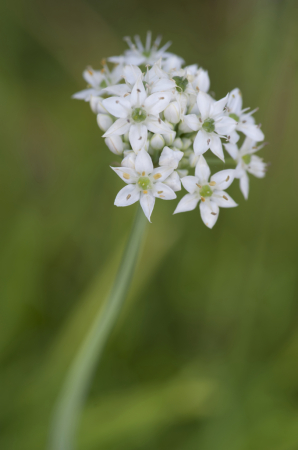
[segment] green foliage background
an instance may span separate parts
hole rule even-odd
[[[1,101],[0,226],[0,295],[1,425],[0,448],[4,450],[37,450],[45,448],[52,410],[72,358],[112,282],[135,212],[135,207],[119,209],[113,206],[113,199],[123,184],[109,168],[115,157],[104,145],[94,116],[87,104],[69,99],[71,94],[86,86],[80,75],[87,64],[99,68],[102,57],[120,54],[125,47],[121,36],[139,33],[143,38],[148,29],[173,41],[172,50],[185,58],[188,64],[197,62],[209,71],[213,90],[219,99],[234,87],[241,87],[245,106],[260,107],[257,117],[270,143],[263,151],[263,157],[272,164],[265,180],[252,179],[249,202],[243,201],[236,182],[229,192],[241,204],[237,209],[222,211],[216,227],[211,231],[202,224],[198,210],[172,217],[174,202],[157,202],[131,292],[91,388],[78,433],[80,450],[198,450],[297,450],[298,444],[297,210],[298,18],[297,1],[260,0],[192,1],[79,0],[23,1],[1,3],[0,94]]]

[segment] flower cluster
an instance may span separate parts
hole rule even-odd
[[[179,201],[174,213],[178,213],[192,210],[199,206],[202,219],[207,227],[212,228],[217,220],[220,207],[227,208],[238,206],[226,191],[235,178],[240,180],[240,188],[246,200],[249,192],[249,178],[248,173],[260,178],[265,177],[266,165],[255,153],[263,147],[264,134],[252,116],[256,110],[243,109],[240,89],[235,89],[217,102],[209,92],[210,84],[208,72],[196,65],[185,66],[182,58],[167,52],[170,42],[160,48],[160,36],[151,44],[151,33],[148,32],[145,47],[137,35],[134,42],[129,38],[125,38],[129,46],[123,55],[108,58],[107,62],[103,61],[103,68],[99,71],[88,68],[84,71],[83,75],[88,84],[88,88],[74,95],[75,99],[82,99],[90,103],[91,109],[97,116],[98,126],[104,133],[105,142],[110,151],[123,158],[118,167],[111,167],[127,185],[116,195],[115,206],[127,206],[139,201],[149,222],[156,198],[171,200],[176,198],[176,194],[183,186],[188,193]],[[225,160],[224,150],[228,153],[232,168],[219,171],[212,175],[209,166]],[[205,158],[211,152],[217,157]],[[107,65],[114,65],[113,70]]]

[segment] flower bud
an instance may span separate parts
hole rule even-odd
[[[110,150],[112,152],[117,155],[119,155],[123,153],[123,144],[122,139],[120,136],[116,135],[112,135],[106,138],[105,137],[105,142],[108,147]]]
[[[167,146],[168,146],[172,145],[175,139],[176,133],[174,132],[170,132],[172,133],[164,134],[163,135],[164,139]]]
[[[183,143],[181,138],[176,138],[173,143],[173,146],[178,149],[181,150],[183,149]]]
[[[184,151],[188,149],[192,144],[192,140],[188,138],[182,138],[182,141],[183,145],[182,150],[184,150]]]
[[[128,167],[134,169],[135,169],[135,164],[136,154],[132,151],[130,151],[125,157],[122,161],[121,164],[122,167]]]
[[[102,113],[105,114],[107,113],[107,110],[103,107],[102,102],[103,99],[100,97],[95,96],[91,96],[90,101],[90,106],[92,111],[96,114]]]
[[[105,132],[106,131],[107,131],[109,127],[113,124],[113,121],[111,117],[107,114],[98,114],[97,117],[97,122],[100,129]]]
[[[176,100],[175,102],[171,102],[165,109],[164,112],[164,116],[167,121],[174,124],[178,123],[180,120],[180,107],[178,102]]]
[[[151,146],[154,150],[162,150],[165,145],[165,141],[162,135],[160,134],[154,134],[152,137],[150,142]]]

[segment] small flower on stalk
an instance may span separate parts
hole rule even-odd
[[[222,160],[224,161],[224,155],[220,138],[228,136],[236,127],[236,121],[232,118],[225,116],[225,107],[228,100],[228,95],[217,102],[213,101],[209,95],[200,91],[197,97],[197,104],[200,116],[193,114],[186,115],[184,119],[185,123],[193,130],[195,131],[199,130],[194,142],[194,152],[198,155],[205,153],[210,148],[213,153]]]
[[[111,167],[125,183],[129,185],[120,190],[120,191],[116,197],[114,205],[123,207],[128,206],[138,201],[139,201],[144,212],[149,221],[155,204],[155,198],[160,198],[164,200],[171,200],[176,198],[175,192],[168,186],[164,183],[174,170],[172,167],[166,166],[158,167],[154,169],[150,155],[143,149],[137,154],[135,161],[135,167],[134,169],[126,167]]]
[[[257,146],[256,142],[251,139],[246,137],[239,151],[236,144],[228,143],[230,144],[225,144],[225,148],[231,156],[233,158],[238,162],[235,173],[235,178],[238,178],[240,181],[240,188],[243,195],[248,200],[249,188],[249,178],[247,173],[251,174],[258,178],[263,178],[266,173],[266,168],[267,166],[260,157],[259,157],[254,154],[266,145],[264,144],[259,145],[261,146]]]
[[[212,228],[215,224],[218,218],[219,211],[219,207],[228,208],[238,206],[231,197],[225,191],[231,184],[233,182],[235,175],[235,170],[231,169],[224,170],[212,175],[209,182],[210,173],[210,169],[202,155],[201,155],[195,169],[195,176],[187,176],[181,179],[184,188],[190,193],[183,196],[173,214],[194,210],[200,201],[200,211],[202,220],[208,228]]]
[[[171,133],[171,129],[159,118],[159,113],[163,111],[170,102],[171,96],[171,92],[161,92],[152,94],[148,97],[140,77],[135,84],[131,93],[125,97],[112,97],[108,98],[103,101],[104,106],[110,114],[118,118],[106,132],[103,137],[107,137],[114,134],[121,135],[129,132],[129,140],[133,150],[137,153],[145,144],[147,140],[147,134],[148,130],[154,133],[161,133],[159,134]]]

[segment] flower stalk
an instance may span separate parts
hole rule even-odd
[[[98,313],[70,368],[55,409],[50,437],[49,450],[73,450],[75,447],[75,436],[79,418],[94,373],[97,366],[100,361],[107,342],[110,335],[118,318],[130,287],[136,265],[142,245],[147,220],[144,215],[141,208],[139,207],[112,289],[105,303]]]

